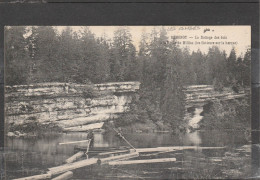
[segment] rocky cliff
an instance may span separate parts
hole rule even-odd
[[[206,105],[215,101],[226,101],[236,99],[244,98],[245,96],[250,94],[250,89],[245,89],[238,91],[240,92],[235,92],[229,88],[224,88],[223,91],[215,91],[213,86],[211,85],[193,85],[191,86],[186,86],[184,89],[186,96],[186,105],[185,103],[186,111],[185,118],[188,122],[189,127],[194,128],[198,128],[198,124],[201,120],[203,117],[202,113],[203,115],[205,105]]]
[[[213,86],[211,85],[190,85],[192,86],[188,86],[184,87],[184,91],[186,95],[186,108],[195,107],[200,107],[206,104],[211,101],[220,100],[226,100],[235,99],[243,97],[247,94],[249,94],[250,89],[245,89],[241,90],[238,92],[237,93],[228,88],[223,89],[223,91],[215,91]]]
[[[131,94],[135,93],[139,90],[140,82],[115,82],[113,83],[107,83],[91,85],[84,85],[69,83],[45,83],[30,85],[6,86],[5,91],[5,122],[12,125],[16,125],[25,124],[37,121],[43,124],[55,123],[65,131],[85,131],[89,129],[100,128],[103,124],[102,122],[115,119],[122,113],[127,111],[132,99]],[[191,119],[194,113],[199,115],[203,110],[203,106],[210,101],[213,101],[218,99],[225,100],[243,97],[246,93],[243,91],[235,93],[227,89],[221,92],[214,91],[213,86],[209,85],[195,85],[185,87],[186,101],[186,110],[187,108],[186,118]],[[87,95],[85,90],[89,90],[90,89],[95,92],[99,94],[95,96]],[[196,126],[198,119],[195,120],[189,125]]]
[[[66,131],[78,131],[80,126],[81,130],[91,129],[90,123],[95,123],[117,118],[120,113],[124,113],[128,108],[128,103],[131,103],[131,93],[135,93],[139,88],[139,82],[122,82],[118,83],[109,83],[90,85],[84,85],[64,83],[45,83],[30,85],[6,86],[5,91],[5,122],[15,125],[24,124],[36,121],[43,123],[48,123],[53,122],[64,129]],[[98,97],[89,97],[84,93],[84,89],[90,89],[90,88],[99,93]]]

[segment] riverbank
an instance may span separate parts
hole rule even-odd
[[[50,123],[44,124],[35,121],[26,124],[20,125],[9,125],[7,135],[9,137],[23,137],[25,138],[36,137],[38,138],[44,136],[54,136],[54,137],[63,132],[63,129],[55,124],[54,123]]]

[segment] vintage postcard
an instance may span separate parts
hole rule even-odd
[[[5,168],[1,175],[2,179],[91,179],[95,180],[134,179],[232,179],[250,178],[251,174],[251,107],[250,100],[251,26],[6,26],[4,34],[5,42],[5,141],[6,151],[3,162]]]

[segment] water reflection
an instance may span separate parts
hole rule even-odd
[[[202,142],[200,135],[201,134],[197,131],[194,132],[185,134],[184,138],[183,138],[185,146],[186,145],[194,145],[199,146]]]
[[[227,132],[213,131],[196,131],[192,133],[185,133],[177,135],[169,133],[127,133],[123,134],[126,139],[130,142],[136,147],[150,147],[182,145],[188,146],[191,145],[215,146],[238,145],[247,144],[248,142],[243,131],[231,131]],[[87,133],[64,133],[53,139],[47,138],[34,139],[18,138],[8,138],[7,145],[8,149],[13,150],[29,152],[36,152],[45,154],[50,155],[63,154],[67,155],[72,153],[74,149],[74,144],[60,145],[57,144],[64,142],[79,141],[87,139]],[[125,146],[128,145],[113,132],[94,132],[94,147],[112,147]],[[76,145],[87,145],[83,142]]]
[[[6,168],[8,175],[8,179],[42,173],[41,172],[45,169],[62,164],[64,160],[74,154],[74,148],[75,144],[57,145],[62,142],[78,141],[87,139],[87,133],[71,133],[65,134],[65,133],[53,138],[28,139],[22,138],[8,138],[7,145],[10,153],[6,153]],[[124,136],[135,148],[144,148],[166,146],[177,146],[181,145],[188,146],[192,145],[199,146],[227,146],[231,149],[240,145],[248,144],[248,142],[244,135],[244,132],[231,132],[209,131],[195,131],[197,132],[176,135],[169,133],[125,133]],[[94,132],[94,142],[93,147],[113,147],[126,146],[128,145],[113,132],[109,131],[110,132]],[[211,156],[225,157],[223,150],[219,151],[203,151],[204,155]],[[193,160],[194,153],[190,152],[187,157],[184,158],[187,160]],[[172,155],[168,154],[166,157],[176,157],[176,154]],[[82,146],[87,145],[84,143],[80,143]]]

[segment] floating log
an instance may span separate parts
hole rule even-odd
[[[44,174],[32,176],[26,177],[15,179],[13,180],[38,180],[47,179],[51,178],[52,174],[50,173],[46,173],[48,174]]]
[[[64,128],[64,131],[75,132],[87,131],[95,129],[99,129],[102,128],[102,127],[104,123],[105,122],[99,122],[101,123],[96,123],[85,125],[78,126],[72,127],[70,127]]]
[[[226,147],[207,147],[191,146],[173,146],[171,147],[164,147],[148,148],[137,148],[136,151],[140,153],[145,152],[152,152],[167,151],[173,151],[177,150],[175,151],[182,150],[197,150],[212,149],[223,149]]]
[[[162,158],[160,159],[153,159],[139,160],[123,161],[114,161],[107,163],[110,165],[124,165],[135,164],[139,164],[154,163],[170,162],[172,162],[176,161],[176,158]]]
[[[71,171],[67,171],[69,172],[65,172],[65,173],[58,176],[58,177],[51,179],[54,180],[67,180],[71,178],[72,178],[73,174],[73,172]]]
[[[69,158],[64,161],[67,163],[71,163],[77,160],[82,157],[85,153],[82,151],[80,151],[78,152]]]
[[[139,153],[137,152],[133,152],[133,153],[121,155],[115,156],[110,157],[106,158],[99,159],[97,163],[100,164],[105,164],[110,162],[111,161],[115,161],[128,159],[136,157],[140,156],[139,155]]]
[[[69,142],[59,143],[59,145],[73,144],[79,143],[88,142],[90,140],[83,140],[81,141],[73,141]]]
[[[57,174],[59,174],[72,170],[87,166],[92,165],[97,163],[100,164],[104,164],[110,162],[110,161],[121,160],[129,159],[134,157],[138,157],[139,155],[139,153],[135,152],[133,153],[122,155],[105,158],[100,159],[96,158],[92,158],[80,161],[79,161],[72,163],[59,166],[51,168],[49,168],[49,172],[47,173],[50,173],[54,175]]]
[[[129,147],[122,146],[120,147],[112,147],[108,148],[100,147],[93,147],[92,150],[89,150],[89,153],[99,153],[112,151],[123,150],[129,150]],[[74,147],[74,151],[87,151],[88,147],[88,145],[84,146],[76,146]]]
[[[130,150],[119,150],[117,151],[108,152],[101,153],[97,154],[102,156],[103,155],[107,155],[121,153],[127,152]]]
[[[50,167],[48,173],[50,173],[54,175],[56,174],[60,174],[65,172],[79,168],[87,166],[92,165],[97,163],[98,158],[92,158],[84,160],[83,160],[72,163],[66,164],[59,166],[51,168]]]

